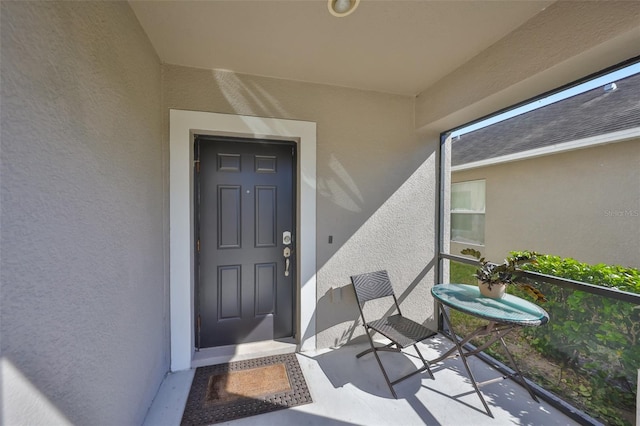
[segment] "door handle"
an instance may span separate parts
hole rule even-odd
[[[285,276],[289,276],[290,261],[291,250],[289,247],[285,247],[283,251],[283,255],[285,259],[285,269],[284,274]]]

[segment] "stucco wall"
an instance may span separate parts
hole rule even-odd
[[[453,182],[486,178],[485,257],[500,262],[509,251],[527,249],[576,259],[582,262],[616,264],[640,268],[640,166],[640,139],[627,141],[493,166],[455,172],[452,177]],[[451,243],[452,254],[458,254],[463,245]]]
[[[414,129],[413,114],[414,98],[328,86],[166,65],[163,69],[163,112],[167,120],[169,108],[313,121],[317,123],[317,294],[318,302],[316,314],[317,347],[326,347],[345,343],[352,337],[358,313],[349,279],[349,275],[384,268],[388,269],[408,315],[420,321],[433,320],[433,303],[427,303],[429,286],[433,281],[435,190],[434,150],[438,135],[418,136]],[[356,327],[356,335],[362,334],[361,327]],[[331,234],[334,243],[327,243]]]
[[[622,1],[557,1],[517,29],[422,92],[416,100],[416,122],[418,127],[438,127],[441,131],[448,130],[559,87],[630,58],[640,55],[640,2]]]
[[[306,120],[318,122],[318,307],[316,315],[319,347],[341,344],[351,338],[357,313],[351,291],[333,291],[347,285],[350,274],[383,267],[389,269],[407,314],[431,322],[433,305],[428,293],[433,271],[435,239],[435,150],[440,132],[639,54],[638,2],[558,3],[418,96],[415,124],[413,98],[318,85],[169,66],[160,67],[157,58],[126,2],[1,2],[1,7],[2,166],[0,329],[2,360],[2,422],[7,423],[139,424],[168,365],[167,250],[168,108],[175,108]]]
[[[169,366],[168,315],[164,259],[165,233],[160,96],[160,62],[127,2],[1,2],[1,233],[1,325],[2,393],[0,422],[7,425],[64,423],[116,425],[140,424]]]

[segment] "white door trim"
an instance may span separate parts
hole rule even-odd
[[[194,351],[194,336],[193,199],[193,155],[192,142],[194,134],[215,134],[220,135],[295,140],[298,146],[298,188],[297,207],[298,229],[298,282],[300,295],[297,320],[298,342],[302,351],[316,349],[315,315],[316,303],[316,123],[310,122],[170,109],[170,114],[169,181],[170,203],[170,321],[171,343],[171,371],[190,369]]]

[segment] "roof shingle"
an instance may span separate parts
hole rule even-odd
[[[454,166],[520,152],[552,145],[628,129],[640,126],[640,73],[615,82],[618,89],[607,92],[602,86],[574,96],[486,127],[464,134],[459,139],[452,141],[452,165]]]

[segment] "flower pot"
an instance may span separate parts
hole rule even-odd
[[[497,299],[503,298],[506,293],[506,284],[501,283],[499,284],[492,284],[491,289],[489,287],[486,283],[479,282],[478,285],[480,292],[482,296]]]

